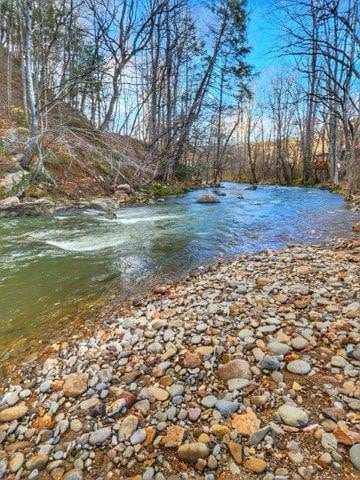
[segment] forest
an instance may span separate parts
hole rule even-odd
[[[80,156],[72,144],[80,142],[82,154],[100,156],[104,171],[111,168],[113,188],[118,183],[132,183],[136,185],[153,181],[217,182],[224,179],[307,185],[318,183],[344,187],[351,195],[360,189],[359,133],[360,84],[359,57],[359,0],[277,0],[269,3],[275,16],[278,39],[271,53],[280,65],[265,78],[266,88],[259,88],[256,83],[260,73],[247,59],[252,47],[248,42],[247,28],[251,7],[241,0],[203,2],[198,0],[0,0],[0,29],[3,117],[12,117],[14,125],[29,128],[20,161],[23,168],[31,171],[32,182],[54,182],[47,168],[49,157],[57,157],[60,170]],[[134,141],[143,154],[130,157],[123,151],[124,143]],[[58,148],[51,152],[54,142]]]
[[[359,0],[0,0],[0,480],[360,480],[360,43]]]

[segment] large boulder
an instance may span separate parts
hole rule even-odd
[[[29,173],[21,169],[14,172],[9,172],[0,177],[0,198],[2,198],[13,195],[21,195],[25,190],[28,186],[29,182]]]
[[[129,194],[133,193],[132,192],[132,189],[130,185],[128,184],[119,184],[121,185],[117,185],[116,190],[128,193]]]
[[[226,196],[226,193],[216,189],[212,192],[216,195],[219,196]]]
[[[353,224],[352,228],[354,232],[360,232],[360,222],[357,222]]]
[[[13,207],[20,204],[20,201],[18,197],[16,196],[12,196],[8,197],[4,198],[6,199],[0,200],[0,209],[4,208],[8,208]]]
[[[197,203],[204,204],[219,203],[219,199],[216,195],[212,194],[205,194],[198,197],[197,202]]]
[[[26,200],[22,202],[16,200],[17,197],[11,197],[5,199],[0,205],[0,218],[7,217],[35,216],[51,215],[54,211],[56,205],[50,200],[45,198],[33,200]]]
[[[96,210],[102,211],[107,213],[112,212],[116,209],[117,205],[116,204],[112,199],[106,198],[95,198],[90,201],[90,207]]]

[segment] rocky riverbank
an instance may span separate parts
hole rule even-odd
[[[111,479],[168,480],[202,478],[207,480],[261,478],[267,480],[359,479],[360,463],[360,396],[359,279],[360,241],[339,243],[333,248],[291,246],[279,252],[267,251],[254,256],[243,255],[230,262],[203,269],[201,273],[160,288],[148,296],[120,305],[88,336],[77,335],[52,345],[51,352],[16,368],[2,383],[0,401],[0,479]]]
[[[49,216],[58,213],[62,213],[74,210],[92,209],[101,212],[105,215],[111,217],[115,216],[116,210],[124,206],[135,205],[150,204],[164,201],[165,197],[174,195],[178,195],[194,190],[215,187],[206,183],[200,185],[196,184],[190,185],[181,184],[173,185],[159,184],[155,183],[146,187],[135,190],[128,184],[119,185],[114,193],[108,196],[86,198],[70,199],[63,197],[58,198],[46,197],[39,197],[10,195],[0,200],[0,218],[7,218],[33,216]]]
[[[76,209],[80,210],[87,209],[93,209],[102,212],[106,215],[114,215],[115,210],[125,205],[139,203],[145,203],[152,199],[138,192],[134,192],[129,185],[123,184],[116,194],[111,197],[96,197],[89,199],[70,200],[68,199],[53,199],[49,197],[40,197],[42,198],[10,196],[0,200],[0,218],[5,217],[45,216],[53,215],[55,213],[61,213]]]

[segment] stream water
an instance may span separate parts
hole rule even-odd
[[[345,237],[351,235],[351,225],[359,216],[348,208],[342,197],[324,190],[268,186],[259,186],[257,190],[246,190],[246,185],[226,183],[221,191],[227,196],[221,196],[219,204],[196,204],[196,198],[204,192],[198,190],[151,205],[120,208],[113,219],[106,218],[100,211],[77,211],[48,218],[0,219],[0,354],[5,352],[14,343],[47,336],[64,324],[64,319],[73,316],[84,302],[94,300],[103,292],[112,289],[120,295],[142,291],[151,285],[182,274],[204,263],[244,252],[255,252],[265,248],[279,248],[289,243],[323,243],[336,236]]]

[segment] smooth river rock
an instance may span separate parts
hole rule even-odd
[[[226,382],[231,379],[236,378],[242,378],[250,380],[252,379],[252,375],[249,363],[245,360],[235,359],[230,361],[225,364],[220,365],[217,372],[218,378],[223,381]]]
[[[351,461],[355,468],[360,471],[360,443],[355,445],[354,445],[350,448],[349,455]]]
[[[65,379],[63,387],[63,392],[65,397],[76,397],[82,394],[86,391],[87,387],[87,374],[69,374]]]
[[[225,417],[237,411],[239,407],[239,403],[236,401],[232,402],[232,401],[225,400],[221,399],[223,400],[218,400],[215,405],[215,407],[221,414],[221,415]]]
[[[28,411],[28,407],[25,405],[18,405],[13,407],[7,408],[5,409],[0,412],[0,422],[7,422],[19,419],[26,415]]]
[[[219,203],[219,199],[216,195],[210,194],[204,194],[197,198],[196,202],[202,204],[215,203]]]
[[[69,471],[62,477],[62,480],[82,480],[83,478],[83,474],[81,470],[79,469],[73,469]]]
[[[96,430],[90,434],[89,441],[90,445],[100,445],[106,442],[110,437],[112,432],[110,427],[106,427]]]
[[[40,454],[36,455],[33,455],[26,463],[26,469],[31,471],[37,469],[35,470],[40,470],[44,468],[45,468],[49,458],[47,454]]]
[[[21,452],[17,452],[10,458],[8,468],[9,466],[9,471],[12,473],[16,473],[22,466],[24,462],[25,458],[24,454]]]
[[[296,427],[303,427],[307,425],[309,421],[307,413],[302,409],[288,404],[284,404],[279,408],[277,412],[283,422],[288,425]]]
[[[139,420],[135,415],[129,415],[118,424],[119,428],[118,429],[118,433],[119,437],[121,436],[123,440],[128,440],[131,436],[136,430],[138,426]]]
[[[204,459],[208,457],[210,452],[206,444],[194,442],[195,443],[190,443],[181,445],[178,449],[178,456],[184,461],[192,463],[196,463],[200,459]]]
[[[303,360],[295,360],[290,362],[287,366],[287,370],[292,373],[300,375],[305,375],[309,373],[311,369],[311,365],[307,362]]]

